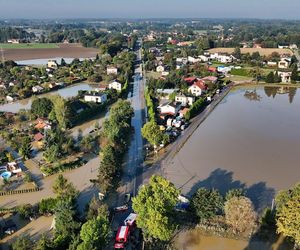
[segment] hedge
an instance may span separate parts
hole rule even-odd
[[[199,114],[203,109],[206,105],[205,99],[200,97],[191,107],[189,111],[185,114],[185,119],[188,120],[189,120]]]

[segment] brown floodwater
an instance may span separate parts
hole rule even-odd
[[[205,236],[200,232],[196,229],[187,231],[180,233],[178,237],[175,240],[175,249],[178,250],[292,250],[291,246],[286,242],[284,241],[284,237],[280,236],[272,242],[266,242],[254,240],[248,240],[250,241],[224,238],[215,236]]]
[[[200,187],[213,188],[219,189],[223,194],[231,188],[244,188],[254,203],[256,209],[260,211],[265,207],[271,205],[274,196],[278,190],[288,188],[300,181],[299,161],[300,151],[300,90],[296,88],[252,87],[233,89],[193,134],[164,170],[166,177],[182,190],[183,194],[190,196]]]

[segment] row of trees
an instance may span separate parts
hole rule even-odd
[[[101,192],[104,193],[108,192],[116,183],[116,177],[120,174],[121,170],[121,165],[123,156],[127,149],[128,145],[128,139],[131,132],[131,119],[133,115],[133,109],[131,106],[130,102],[124,100],[120,100],[110,109],[110,117],[104,121],[103,125],[102,142],[102,149],[100,155],[101,161],[98,172],[98,182]]]
[[[148,184],[144,186],[140,189],[138,195],[133,200],[133,209],[138,214],[137,223],[138,227],[142,228],[146,240],[157,243],[157,241],[168,242],[173,236],[175,231],[180,228],[178,218],[183,217],[185,222],[200,223],[200,225],[212,225],[219,224],[224,230],[233,234],[248,237],[252,235],[260,226],[268,229],[268,235],[273,234],[274,226],[278,233],[280,233],[294,241],[296,247],[300,247],[300,238],[299,234],[300,222],[299,215],[300,184],[289,190],[279,192],[276,198],[276,209],[273,211],[266,209],[260,220],[250,199],[246,197],[245,191],[241,189],[237,189],[229,190],[224,197],[216,190],[203,188],[198,189],[191,199],[189,210],[185,213],[178,214],[174,208],[179,201],[178,196],[180,192],[172,183],[160,176],[152,176]]]

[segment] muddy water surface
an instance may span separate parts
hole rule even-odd
[[[270,204],[277,190],[288,188],[300,180],[299,162],[300,148],[300,89],[290,88],[251,87],[235,89],[224,99],[195,132],[165,169],[165,175],[182,190],[183,194],[190,195],[199,187],[216,188],[223,193],[232,188],[245,188],[258,211]]]

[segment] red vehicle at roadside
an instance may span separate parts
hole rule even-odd
[[[118,229],[116,236],[114,248],[117,249],[124,249],[128,242],[130,234],[130,227],[128,226],[120,226]]]
[[[120,226],[119,227],[116,235],[114,248],[117,249],[124,249],[128,243],[130,239],[130,235],[134,230],[136,226],[136,219],[137,215],[135,213],[131,213],[124,221],[124,225]]]

